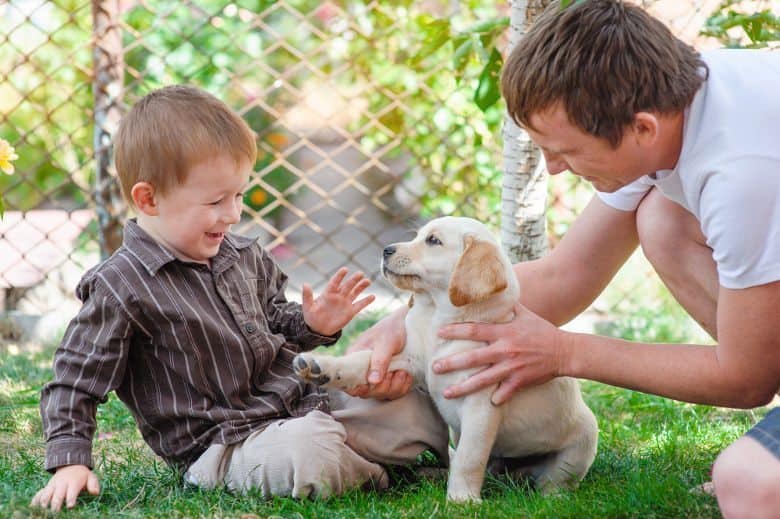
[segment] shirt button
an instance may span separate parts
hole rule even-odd
[[[254,333],[257,329],[257,328],[254,324],[250,323],[246,323],[244,327],[245,331],[250,334]]]

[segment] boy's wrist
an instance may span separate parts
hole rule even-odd
[[[92,442],[83,438],[67,437],[50,440],[46,443],[45,464],[45,469],[50,472],[55,472],[59,467],[70,465],[83,465],[91,469],[93,467],[92,452]]]

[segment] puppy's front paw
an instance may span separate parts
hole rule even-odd
[[[457,476],[450,471],[450,475],[447,487],[447,500],[458,503],[480,503],[481,481],[477,484],[477,482],[471,482],[466,478]]]
[[[447,495],[447,500],[452,502],[459,503],[471,503],[478,504],[482,501],[479,494],[475,495],[467,491],[464,492],[448,490]]]
[[[325,374],[314,356],[309,354],[298,354],[293,361],[293,368],[297,376],[306,381],[318,385],[324,385],[331,381],[329,375]]]

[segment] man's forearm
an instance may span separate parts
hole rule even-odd
[[[634,343],[618,339],[585,334],[564,332],[564,358],[563,375],[587,379],[687,402],[728,407],[745,408],[761,405],[764,397],[755,393],[745,379],[719,363],[716,347],[686,344],[654,344]]]

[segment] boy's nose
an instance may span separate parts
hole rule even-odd
[[[237,197],[235,201],[229,208],[223,217],[226,223],[232,224],[236,223],[240,221],[240,217],[243,210],[243,198]]]

